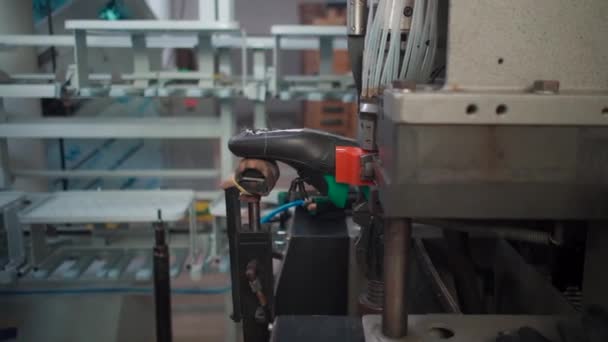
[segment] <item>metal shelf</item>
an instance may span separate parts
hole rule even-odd
[[[186,190],[151,190],[149,191],[79,191],[57,192],[50,195],[45,199],[27,208],[18,214],[20,221],[25,224],[91,223],[116,223],[153,222],[157,221],[157,211],[161,210],[163,220],[168,222],[179,221],[185,218],[186,214],[191,208],[195,192]]]
[[[9,138],[154,138],[177,139],[200,138],[221,138],[223,133],[220,129],[220,119],[214,118],[201,118],[173,117],[171,118],[57,118],[35,119],[21,119],[11,120],[0,124],[0,137]]]
[[[160,170],[132,169],[106,170],[71,170],[67,171],[55,170],[16,169],[11,172],[14,176],[21,177],[48,178],[82,179],[101,178],[125,178],[129,177],[146,178],[184,179],[202,179],[217,178],[220,174],[219,170],[213,169],[176,169],[168,170],[164,169]],[[0,207],[2,202],[2,197],[0,197]]]
[[[149,281],[153,273],[151,262],[152,257],[150,248],[127,248],[121,247],[99,248],[73,247],[69,246],[60,249],[51,254],[39,268],[26,274],[19,279],[19,285],[34,285],[42,282],[49,283],[54,281],[64,285],[66,281],[73,283],[90,282],[100,283],[109,282],[135,282]],[[172,259],[170,265],[170,276],[175,279],[180,273],[188,268],[186,263],[187,255],[187,247],[171,247]]]
[[[333,63],[335,46],[336,40],[341,37],[344,39],[347,35],[347,30],[345,26],[304,25],[275,25],[270,28],[274,38],[273,57],[274,71],[270,85],[270,89],[273,95],[288,99],[292,96],[284,97],[285,90],[289,95],[290,89],[284,84],[285,76],[281,75],[282,69],[281,52],[284,50],[282,45],[284,37],[314,37],[318,44],[318,48],[320,56],[319,65],[319,76],[326,77],[333,77]],[[327,86],[320,78],[318,88],[331,88],[331,85]],[[318,93],[314,89],[318,87],[314,86],[310,89],[312,93]],[[304,87],[300,89],[300,93],[310,90]]]
[[[95,20],[67,20],[65,26],[67,30],[82,30],[93,31],[116,32],[146,33],[151,32],[193,32],[191,31],[216,33],[217,32],[234,32],[240,29],[238,23],[234,22],[227,23],[223,22],[205,22],[197,20],[123,20],[117,21]]]
[[[0,35],[0,48],[4,49],[16,46],[61,46],[74,48],[75,64],[69,68],[65,79],[51,74],[17,74],[8,79],[10,83],[0,84],[0,97],[22,97],[51,98],[72,97],[97,98],[130,96],[157,97],[179,96],[192,97],[214,96],[221,99],[219,118],[83,118],[9,119],[0,123],[0,143],[7,143],[3,138],[19,139],[84,138],[221,139],[221,177],[228,177],[233,169],[233,157],[227,149],[227,139],[234,134],[234,115],[230,98],[243,96],[255,101],[255,128],[266,128],[264,102],[270,94],[282,98],[333,99],[352,100],[351,83],[344,81],[345,77],[279,78],[279,51],[317,49],[321,50],[321,75],[330,75],[334,49],[346,49],[346,26],[280,25],[272,27],[273,37],[245,37],[236,22],[133,20],[110,21],[96,20],[68,20],[65,29],[73,31],[74,35],[48,36],[20,35]],[[133,53],[133,73],[116,75],[90,73],[88,57],[93,47],[109,47],[130,48]],[[91,171],[60,172],[41,170],[16,170],[19,176],[58,178],[121,177],[133,172],[138,175],[177,178],[200,178],[213,175],[209,173],[180,170],[160,171],[125,170],[112,172]],[[149,48],[174,48],[178,47],[195,48],[199,70],[185,73],[152,70],[149,58]],[[232,75],[230,57],[232,48],[242,49],[243,75]],[[253,70],[251,76],[247,71],[247,48],[252,50]],[[265,51],[273,48],[275,58],[269,68]]]
[[[0,208],[4,208],[8,205],[24,197],[25,194],[23,192],[13,191],[0,191]]]

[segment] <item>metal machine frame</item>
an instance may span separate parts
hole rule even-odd
[[[376,134],[379,153],[375,165],[379,199],[385,219],[385,255],[384,259],[385,309],[382,319],[382,331],[367,324],[366,333],[381,341],[386,336],[408,340],[417,338],[428,321],[415,317],[408,323],[406,282],[400,275],[407,274],[412,219],[426,218],[499,219],[550,219],[605,220],[608,216],[606,209],[607,189],[602,172],[606,167],[606,154],[608,87],[605,65],[608,60],[608,47],[598,42],[608,34],[608,25],[604,19],[608,11],[608,4],[602,1],[590,1],[580,5],[565,1],[513,2],[481,1],[450,1],[446,23],[445,82],[442,86],[395,83],[380,99]],[[431,316],[432,323],[457,331],[474,321],[477,327],[485,318],[495,331],[507,328],[508,323],[497,317],[466,316],[458,318]],[[584,297],[587,303],[606,303],[605,295]],[[601,276],[589,282],[605,283]]]

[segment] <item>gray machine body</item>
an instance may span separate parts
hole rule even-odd
[[[377,139],[379,158],[376,169],[380,200],[387,217],[495,218],[546,219],[608,219],[608,63],[608,2],[602,0],[568,1],[545,0],[535,1],[516,0],[507,2],[475,0],[471,1],[451,1],[449,6],[445,60],[446,76],[443,86],[385,90],[380,105]]]

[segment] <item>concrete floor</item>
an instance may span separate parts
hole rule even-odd
[[[85,295],[51,295],[5,296],[0,299],[0,327],[17,326],[19,335],[17,341],[59,341],[63,342],[76,341],[153,341],[155,335],[153,298],[149,295],[89,294]],[[229,312],[225,308],[230,306],[230,291],[224,294],[210,295],[173,295],[172,301],[174,341],[196,341],[223,342],[235,334],[233,324],[229,318]],[[223,287],[228,281],[228,276],[224,274],[211,274],[205,275],[195,283],[185,274],[172,282],[172,287]]]
[[[229,292],[219,295],[174,295],[172,299],[173,317],[173,325],[174,341],[191,342],[189,341],[229,342],[234,336],[235,330],[234,324],[229,317],[231,313],[231,293]],[[195,286],[206,287],[221,287],[230,282],[229,274],[207,274],[202,277],[200,281],[194,283]],[[187,275],[183,275],[175,280],[173,286],[180,287],[191,287],[194,285]]]

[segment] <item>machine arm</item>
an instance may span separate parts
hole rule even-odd
[[[236,156],[249,159],[257,159],[269,161],[280,161],[293,167],[298,173],[299,177],[316,188],[320,192],[325,195],[330,191],[330,185],[326,176],[335,177],[336,173],[336,149],[340,147],[358,147],[357,141],[348,138],[320,131],[308,129],[290,129],[288,130],[247,130],[229,140],[229,149]]]

